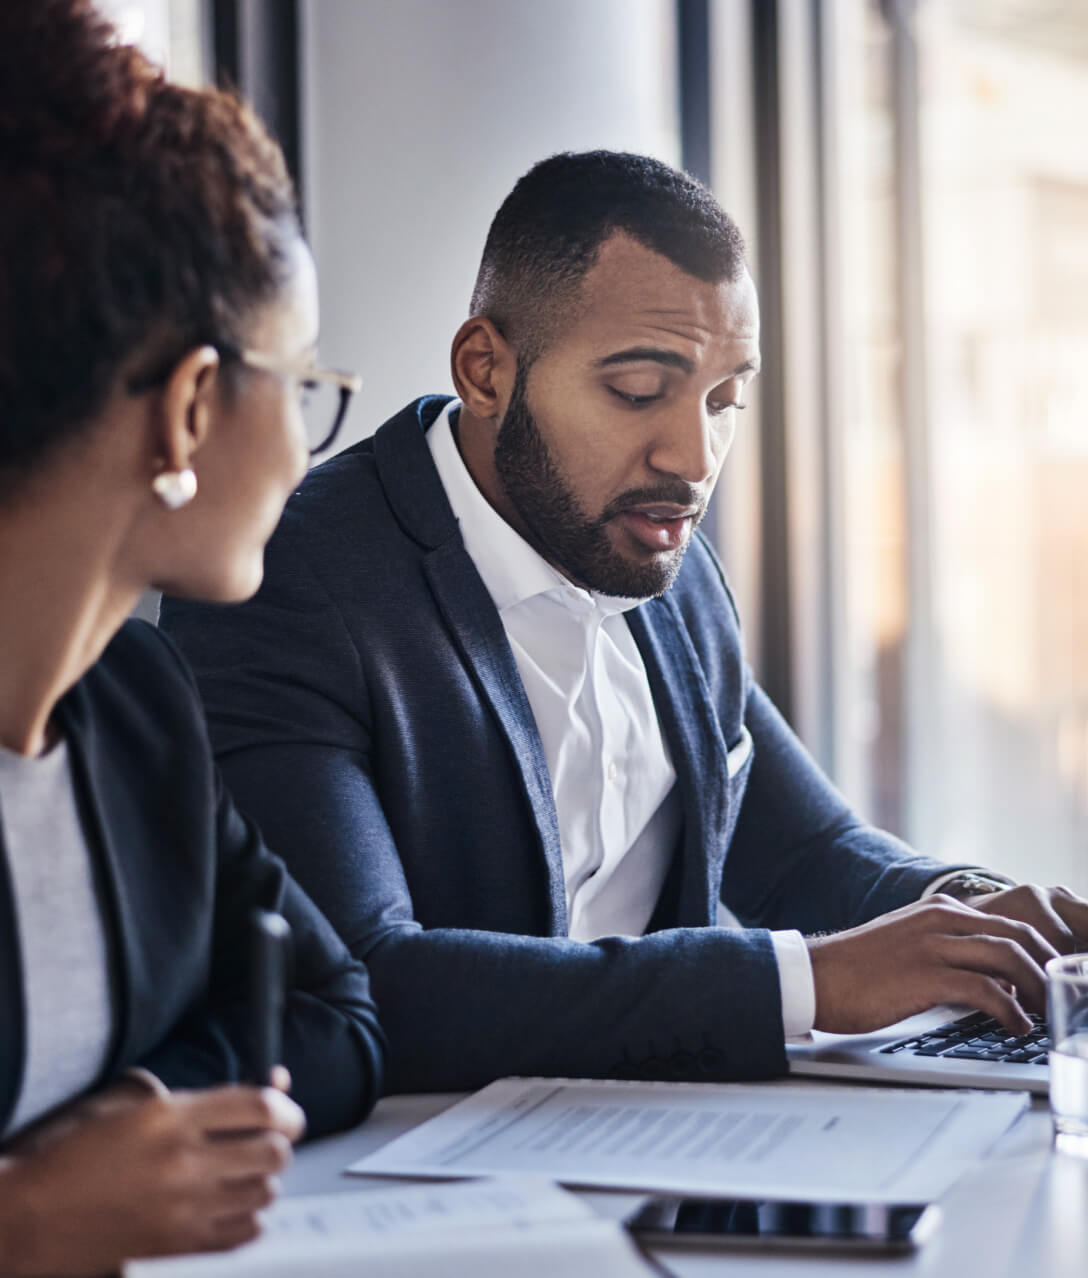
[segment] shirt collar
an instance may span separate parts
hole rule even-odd
[[[478,488],[463,460],[454,437],[451,422],[460,411],[461,403],[454,398],[443,410],[427,432],[428,445],[454,515],[459,522],[465,546],[499,611],[513,607],[537,595],[556,592],[591,605],[604,616],[625,612],[646,601],[603,595],[578,587],[555,569],[498,514]]]

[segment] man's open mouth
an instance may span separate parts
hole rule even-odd
[[[649,550],[657,552],[675,551],[684,545],[690,537],[698,512],[695,508],[684,508],[657,505],[628,509],[617,516],[617,520],[638,543]]]

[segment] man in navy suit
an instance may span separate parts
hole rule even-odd
[[[600,152],[547,159],[519,182],[492,223],[468,319],[452,342],[455,400],[433,397],[413,402],[369,439],[310,472],[267,550],[265,584],[253,602],[226,611],[167,601],[162,618],[196,667],[222,768],[236,797],[368,968],[391,1045],[392,1090],[465,1089],[509,1073],[716,1079],[770,1076],[785,1070],[784,1035],[797,1031],[871,1029],[939,1002],[971,1003],[1020,1033],[1043,1000],[1043,962],[1088,933],[1088,905],[1064,890],[1015,887],[995,876],[928,860],[860,821],[811,760],[745,666],[735,608],[715,555],[697,532],[759,363],[757,300],[736,228],[704,188],[645,157]],[[742,926],[717,926],[724,905]]]

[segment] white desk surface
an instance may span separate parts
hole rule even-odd
[[[1037,1099],[978,1169],[961,1179],[943,1199],[943,1221],[933,1238],[911,1257],[870,1258],[698,1253],[671,1248],[654,1253],[679,1278],[728,1274],[730,1278],[844,1278],[936,1278],[1085,1278],[1088,1273],[1088,1160],[1052,1152],[1049,1113],[1045,1102]],[[369,1120],[352,1131],[301,1147],[285,1180],[287,1194],[350,1192],[390,1182],[343,1175],[344,1167],[460,1099],[459,1095],[392,1096],[382,1100]],[[619,1216],[640,1196],[589,1191],[583,1196],[605,1215]]]

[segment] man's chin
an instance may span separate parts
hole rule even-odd
[[[647,552],[637,555],[623,553],[614,548],[606,561],[602,560],[590,566],[582,575],[583,582],[592,590],[602,595],[632,599],[646,599],[664,594],[677,578],[687,546],[686,543],[675,550]]]

